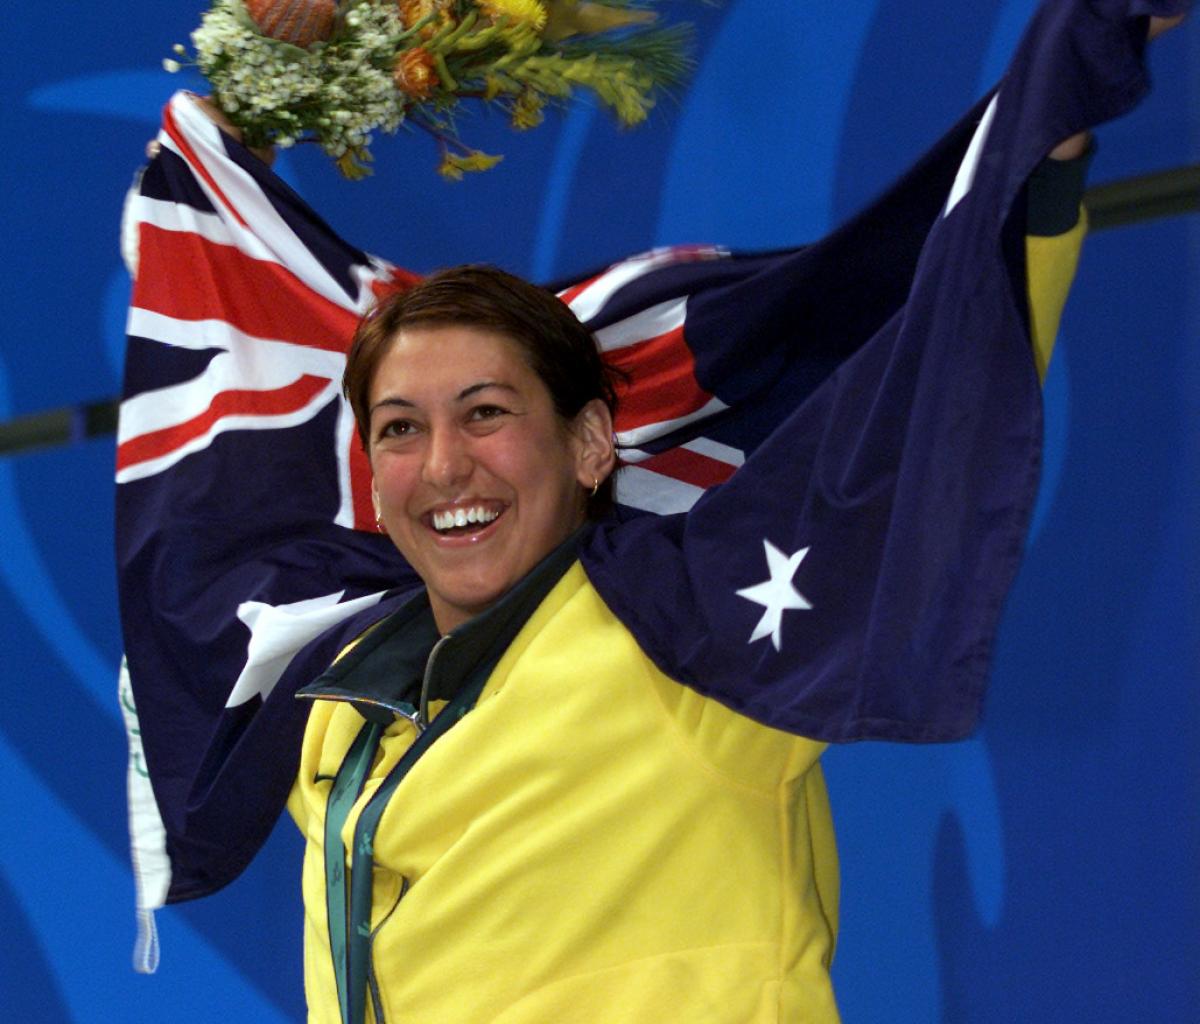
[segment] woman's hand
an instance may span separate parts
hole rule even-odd
[[[1065,140],[1052,149],[1048,155],[1050,159],[1066,161],[1076,159],[1082,156],[1090,146],[1091,136],[1090,132],[1081,132]],[[1182,14],[1168,18],[1150,17],[1147,39],[1151,40],[1180,24],[1186,15]]]
[[[240,142],[244,141],[241,129],[234,125],[209,96],[197,96],[193,98],[203,112],[222,130]],[[273,163],[276,153],[274,146],[255,148],[248,147],[252,153],[260,158],[269,166]]]
[[[226,115],[213,103],[210,97],[193,95],[192,99],[205,115],[227,134],[240,142],[244,142],[242,131],[230,121]],[[249,151],[262,160],[269,166],[273,164],[276,155],[274,146],[256,148],[248,147]],[[147,143],[145,151],[147,159],[152,159],[158,155],[160,145],[156,138]]]
[[[1163,33],[1179,25],[1185,18],[1185,14],[1180,14],[1175,16],[1167,18],[1159,17],[1151,17],[1148,32],[1148,40],[1152,40]]]

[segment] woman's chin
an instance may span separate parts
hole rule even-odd
[[[426,587],[436,623],[443,635],[488,610],[504,597],[515,581],[509,582],[477,580],[469,583],[461,580],[448,579],[444,580],[426,580]]]

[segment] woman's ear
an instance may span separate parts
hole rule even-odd
[[[599,399],[593,399],[583,407],[572,422],[571,430],[576,448],[577,480],[584,489],[590,491],[597,482],[602,482],[613,472],[616,462],[612,417],[608,407]]]
[[[382,512],[381,503],[377,485],[375,478],[372,475],[370,491],[371,498],[377,529],[383,533]]]

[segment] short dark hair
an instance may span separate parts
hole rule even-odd
[[[615,418],[619,372],[603,361],[594,337],[564,302],[553,293],[490,265],[466,265],[438,271],[409,289],[387,297],[360,322],[350,349],[343,379],[343,391],[352,408],[363,447],[369,447],[369,392],[376,370],[398,333],[407,326],[459,324],[490,330],[514,341],[549,393],[556,413],[565,423],[572,421],[589,401],[600,398]],[[587,516],[595,520],[610,513],[614,505],[612,473],[587,501]]]

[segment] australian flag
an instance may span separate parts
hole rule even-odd
[[[969,733],[977,719],[1000,607],[1016,570],[1037,484],[1042,416],[1024,298],[1022,192],[1031,172],[1059,140],[1127,111],[1147,89],[1141,58],[1148,15],[1179,13],[1181,0],[1053,0],[1038,12],[1003,81],[900,182],[854,220],[817,243],[785,252],[741,255],[711,245],[662,249],[628,259],[559,291],[631,380],[620,399],[619,519],[595,530],[581,555],[591,582],[667,674],[764,723],[825,740],[947,740]],[[125,229],[135,278],[117,456],[120,593],[128,672],[134,846],[145,907],[205,895],[237,877],[274,825],[295,773],[305,711],[290,694],[325,668],[345,641],[419,585],[389,541],[374,532],[366,467],[339,383],[354,323],[382,295],[412,283],[414,276],[347,244],[259,160],[219,131],[185,94],[166,107],[159,145],[128,204]]]

